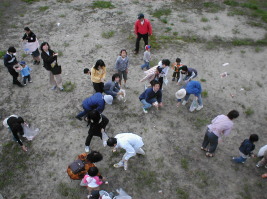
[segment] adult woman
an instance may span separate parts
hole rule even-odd
[[[49,73],[50,84],[54,86],[50,89],[54,90],[58,87],[63,92],[62,79],[60,74],[54,75],[51,70],[52,70],[52,66],[53,68],[57,62],[57,59],[58,53],[56,53],[52,50],[51,50],[49,45],[47,42],[43,42],[40,47],[42,52],[41,51],[41,56],[43,60],[43,66]]]
[[[102,93],[103,91],[104,85],[104,81],[106,74],[106,69],[104,61],[101,58],[99,61],[98,59],[96,63],[93,67],[91,71],[91,81],[93,82],[93,86],[96,92],[98,92]]]
[[[83,179],[83,178],[87,172],[90,167],[95,167],[95,165],[94,163],[101,161],[103,158],[102,154],[96,151],[93,151],[87,155],[86,153],[83,153],[79,155],[78,154],[77,161],[78,159],[83,161],[85,165],[83,170],[75,174],[72,171],[70,167],[71,166],[68,166],[67,171],[68,174],[71,179],[75,180],[79,180]],[[99,176],[101,176],[99,172],[98,175]]]

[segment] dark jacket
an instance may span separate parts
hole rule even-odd
[[[24,133],[23,129],[21,125],[22,124],[18,122],[18,118],[16,117],[12,117],[14,116],[10,117],[7,121],[7,123],[14,137],[18,143],[19,144],[22,146],[23,144],[18,135],[18,134],[23,135],[24,135]],[[20,125],[21,127],[21,129],[17,129],[13,127],[17,125]]]
[[[95,109],[100,113],[102,113],[103,112],[105,107],[105,103],[103,95],[99,92],[96,93],[90,97],[85,99],[82,104],[84,109],[88,111],[94,110]]]
[[[241,152],[246,155],[250,155],[249,156],[251,155],[253,150],[255,149],[255,145],[248,139],[245,139],[241,144],[241,146],[239,148],[240,152]]]
[[[101,138],[102,132],[101,134],[101,129],[104,129],[104,131],[106,127],[109,122],[109,119],[105,116],[102,114],[101,115],[102,119],[101,120],[99,123],[92,123],[91,121],[90,126],[88,133],[89,134],[95,135],[99,135]]]
[[[13,69],[13,66],[17,64],[18,63],[15,56],[11,54],[7,54],[9,53],[5,54],[4,59],[4,65],[9,69]]]
[[[49,49],[48,52],[49,50],[49,55],[44,51],[42,51],[41,56],[43,60],[43,66],[46,70],[51,71],[51,64],[55,61],[57,60],[57,56],[53,56],[54,52],[54,51]]]
[[[139,98],[140,100],[140,101],[144,99],[147,100],[145,101],[151,104],[157,101],[159,103],[163,102],[162,101],[162,93],[160,89],[155,93],[153,90],[153,88],[149,88],[147,89],[141,94]]]
[[[22,38],[23,40],[27,40],[29,42],[35,42],[36,40],[36,35],[32,32],[31,31],[29,35],[26,34],[26,32]]]

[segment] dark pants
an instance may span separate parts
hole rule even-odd
[[[173,76],[171,77],[175,78],[175,76],[178,80],[179,79],[180,73],[178,72],[173,72]]]
[[[142,34],[138,33],[136,41],[136,46],[135,51],[138,52],[139,52],[139,44],[142,37],[146,46],[147,44],[148,46],[148,34]]]
[[[218,136],[217,136],[212,132],[210,132],[208,128],[207,128],[204,138],[202,145],[203,148],[207,148],[208,144],[210,144],[209,148],[209,152],[212,153],[214,153],[217,147],[218,143]]]
[[[93,81],[93,86],[96,92],[97,92],[103,93],[104,89],[103,91],[104,87],[104,83],[102,82],[98,83],[94,83]]]
[[[27,78],[30,83],[31,80],[31,76],[29,74],[28,76],[24,76],[23,79],[23,83],[26,84],[26,83]]]
[[[160,77],[158,80],[160,84],[160,91],[162,89],[163,83],[163,77]]]
[[[13,84],[21,85],[21,84],[17,79],[19,75],[13,68],[8,68],[8,70],[10,74],[13,78]]]

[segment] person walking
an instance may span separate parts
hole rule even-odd
[[[148,36],[151,35],[152,35],[152,26],[149,20],[147,19],[145,19],[144,14],[143,15],[142,13],[138,15],[138,18],[135,23],[134,28],[134,32],[136,36],[136,46],[134,52],[136,54],[138,54],[139,50],[139,46],[141,38],[143,38],[145,45],[148,45]]]

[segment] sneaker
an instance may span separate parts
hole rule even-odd
[[[175,81],[175,77],[171,80],[174,81]]]
[[[88,152],[90,151],[90,147],[89,146],[85,146],[85,152],[89,153]]]
[[[148,113],[147,109],[143,108],[143,111],[145,114]]]
[[[127,84],[124,85],[126,89],[130,88],[128,87]]]
[[[77,116],[75,118],[81,121],[82,121],[82,118]]]
[[[65,89],[63,87],[58,89],[60,89],[60,91],[62,91]]]
[[[58,87],[56,86],[54,86],[50,89],[53,90],[54,90]]]
[[[117,163],[113,165],[115,168],[123,167],[125,165],[118,163]]]
[[[29,83],[32,83],[34,81],[29,81]]]
[[[267,169],[267,165],[265,165],[266,170]]]
[[[255,166],[259,168],[261,166],[258,164]]]
[[[124,170],[126,171],[128,168],[128,164],[126,160],[124,163]]]
[[[186,105],[187,103],[188,102],[184,100],[182,103],[182,105]]]
[[[24,84],[25,87],[27,84]]]
[[[203,104],[202,106],[199,106],[195,109],[198,111],[202,109],[203,108]]]

